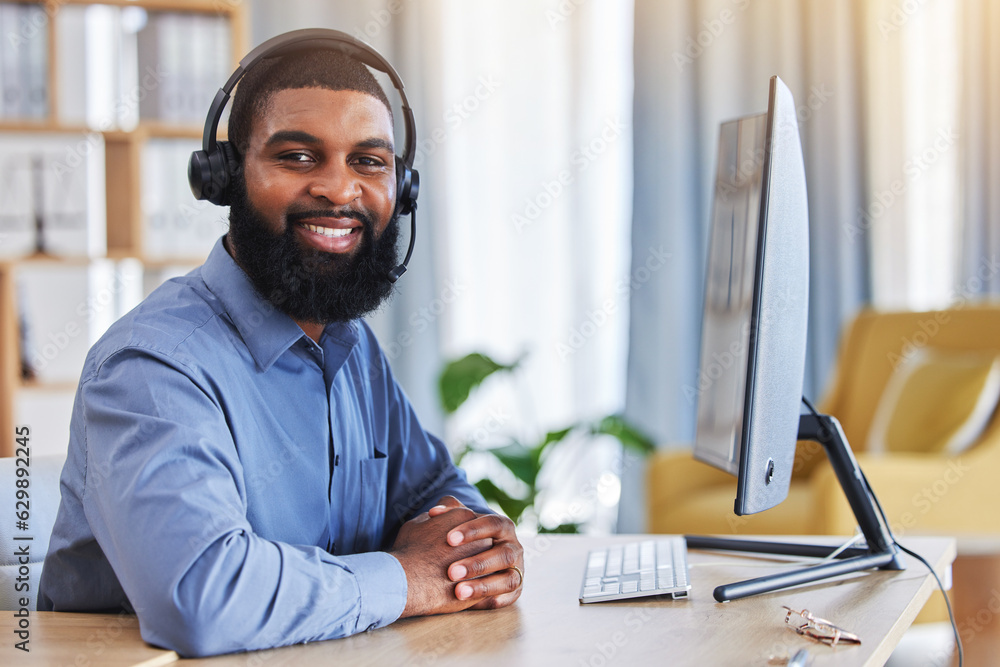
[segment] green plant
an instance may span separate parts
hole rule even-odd
[[[517,479],[523,482],[524,493],[511,493],[502,489],[488,477],[474,483],[488,502],[496,503],[515,523],[520,523],[528,510],[534,511],[540,490],[539,479],[552,448],[566,441],[571,436],[594,437],[604,435],[615,437],[625,449],[644,455],[654,451],[653,442],[619,415],[613,414],[594,421],[576,422],[562,429],[548,432],[540,441],[532,445],[523,443],[513,436],[502,436],[506,444],[490,446],[475,442],[465,443],[455,458],[460,463],[469,453],[484,452],[492,456]],[[449,416],[459,410],[475,389],[495,373],[510,373],[518,368],[521,358],[509,364],[500,363],[481,353],[473,353],[447,363],[439,376],[439,396],[443,408]],[[579,523],[565,523],[553,528],[539,527],[539,532],[579,532]]]

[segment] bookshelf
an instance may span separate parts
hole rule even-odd
[[[224,231],[224,210],[194,200],[186,190],[186,155],[199,146],[205,114],[213,96],[248,49],[248,25],[244,0],[0,0],[0,189],[0,457],[14,454],[14,427],[30,404],[33,449],[41,444],[35,433],[52,421],[59,424],[54,450],[65,448],[71,400],[75,390],[74,363],[82,367],[81,350],[88,348],[107,325],[134,305],[163,274],[202,263],[213,240]],[[22,357],[53,363],[33,377],[22,376]]]

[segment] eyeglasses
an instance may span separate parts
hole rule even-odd
[[[858,636],[841,628],[826,620],[816,617],[807,610],[796,611],[786,606],[782,606],[786,611],[785,623],[799,634],[832,647],[839,643],[854,644],[860,644],[861,640]]]

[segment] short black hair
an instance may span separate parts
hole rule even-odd
[[[371,95],[383,102],[392,116],[391,105],[384,91],[368,68],[362,63],[339,51],[324,49],[298,52],[262,60],[251,68],[240,81],[236,89],[229,121],[229,139],[241,157],[246,154],[254,122],[266,113],[274,93],[287,89],[310,88],[320,88],[332,90],[353,90]]]

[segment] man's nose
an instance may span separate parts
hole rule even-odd
[[[331,163],[322,168],[313,170],[310,175],[314,176],[308,188],[308,192],[312,197],[325,199],[336,205],[346,205],[361,196],[361,187],[358,177],[347,165]]]

